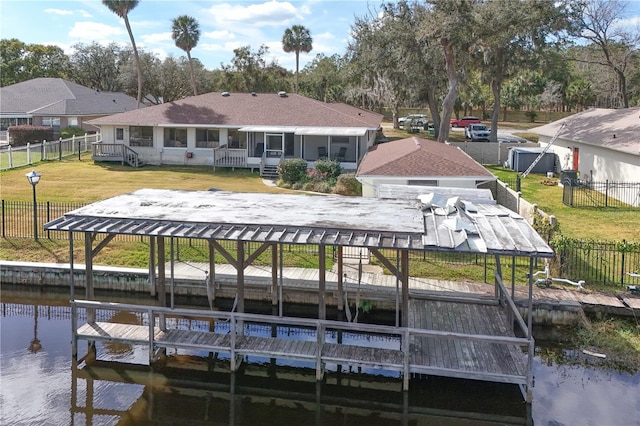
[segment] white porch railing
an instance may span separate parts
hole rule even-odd
[[[236,168],[234,167],[247,168],[247,160],[248,154],[247,149],[233,149],[229,148],[225,145],[214,149],[213,165],[215,171],[215,167],[229,167]]]

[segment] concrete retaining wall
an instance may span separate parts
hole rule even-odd
[[[69,289],[70,270],[68,264],[47,264],[23,262],[12,262],[0,261],[0,282],[4,284],[62,288]],[[94,286],[96,290],[119,292],[127,294],[151,294],[147,271],[143,269],[94,266]],[[534,300],[533,321],[535,325],[569,325],[578,323],[584,316],[580,303],[574,302],[554,302]],[[362,286],[360,299],[372,301],[376,309],[393,311],[395,309],[394,288],[387,292],[377,289],[369,291],[366,286]],[[204,280],[182,279],[174,279],[174,292],[175,296],[208,297]],[[283,294],[283,303],[311,304],[318,305],[318,293],[316,288],[295,288],[287,287]],[[246,282],[245,287],[245,299],[264,302],[272,302],[271,285]],[[227,281],[215,281],[216,297],[231,299],[235,298],[235,282]],[[85,276],[84,265],[74,267],[75,289],[77,297],[82,297],[85,286]],[[325,298],[327,306],[337,306],[337,292],[328,288]],[[517,301],[521,314],[526,319],[526,301]],[[414,297],[428,297],[427,293],[414,295]],[[167,288],[171,281],[167,278]],[[352,293],[351,298],[356,296]]]

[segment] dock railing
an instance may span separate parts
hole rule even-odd
[[[229,353],[232,372],[239,366],[239,357],[248,356],[294,359],[314,363],[318,380],[322,379],[325,364],[360,366],[402,372],[404,389],[408,389],[410,373],[427,374],[435,372],[454,377],[465,377],[465,371],[457,372],[436,366],[425,365],[415,361],[411,343],[414,339],[427,338],[462,340],[523,347],[529,345],[529,339],[506,336],[471,334],[393,326],[267,315],[193,309],[183,309],[81,300],[71,301],[72,308],[73,356],[77,359],[77,339],[92,341],[117,341],[126,343],[149,345],[149,363],[155,362],[157,348],[177,348]],[[114,323],[91,322],[94,315],[87,314],[88,322],[79,329],[77,320],[79,307],[88,311],[105,310],[138,312],[146,315],[146,325],[123,325],[121,334],[111,330],[118,328]],[[202,331],[187,331],[177,328],[168,318],[200,318],[208,321],[229,323],[228,332]],[[291,327],[307,329],[310,333],[302,339],[293,337],[286,333],[282,335],[272,331],[269,337],[255,334],[248,328],[249,324],[263,324],[273,327]],[[480,377],[489,377],[495,381],[525,385],[528,376],[519,374],[500,374],[479,372]],[[370,338],[383,335],[390,342],[380,345],[372,345]],[[353,338],[342,341],[347,334],[353,336],[362,334],[370,337],[359,340]]]

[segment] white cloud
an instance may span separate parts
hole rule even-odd
[[[171,36],[171,32],[164,32],[166,33],[145,34],[140,36],[141,40],[142,40],[146,43],[150,44],[165,43],[174,43]]]
[[[628,18],[619,20],[615,22],[615,27],[631,28],[636,27],[640,27],[640,15],[636,16],[635,16]]]
[[[236,38],[235,34],[227,30],[220,30],[216,31],[206,32],[202,34],[203,38],[210,38],[216,40],[227,40]]]
[[[74,39],[87,42],[109,40],[114,42],[113,37],[126,35],[126,31],[121,27],[116,27],[99,23],[86,21],[84,22],[76,22],[67,34]]]
[[[46,8],[48,9],[44,9],[44,12],[48,14],[63,16],[70,16],[76,14],[80,15],[84,18],[92,18],[92,15],[88,12],[84,10],[80,9],[76,10],[67,10],[51,8]]]
[[[68,10],[56,9],[52,8],[48,8],[44,10],[45,13],[57,15],[72,15],[73,13],[72,11]]]
[[[307,7],[302,7],[299,11],[292,3],[286,2],[280,2],[273,0],[273,1],[257,4],[252,4],[246,5],[225,3],[216,5],[207,9],[214,21],[214,27],[232,28],[238,25],[243,25],[255,27],[276,27],[285,26],[294,21],[300,21],[309,10]]]

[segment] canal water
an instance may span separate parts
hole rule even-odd
[[[7,290],[3,287],[1,304],[0,343],[0,425],[138,425],[142,424],[193,425],[363,425],[422,425],[433,424],[478,425],[530,424],[543,425],[636,425],[640,418],[640,374],[631,375],[594,367],[557,363],[561,356],[548,356],[549,351],[538,348],[535,363],[534,404],[526,406],[517,386],[438,378],[414,378],[408,395],[401,392],[401,380],[396,376],[376,371],[347,371],[334,366],[320,385],[315,380],[315,371],[307,366],[270,360],[252,360],[236,374],[229,374],[227,359],[210,354],[169,352],[166,365],[153,371],[144,365],[148,358],[146,348],[120,344],[98,345],[98,361],[90,366],[73,364],[71,360],[71,335],[70,310],[62,295]],[[86,354],[86,347],[80,347],[79,354]]]

